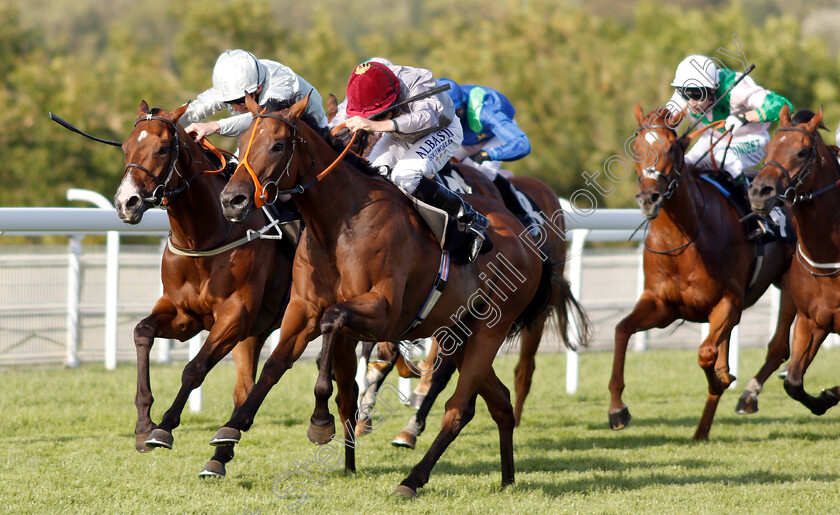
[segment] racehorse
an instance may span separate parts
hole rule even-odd
[[[487,232],[495,250],[481,255],[473,264],[449,266],[448,257],[408,197],[363,162],[350,156],[341,159],[328,134],[303,115],[308,96],[287,108],[268,106],[262,110],[250,96],[245,103],[254,118],[248,131],[238,140],[243,161],[220,196],[228,219],[244,219],[258,200],[269,200],[279,193],[291,193],[307,227],[294,260],[292,294],[281,327],[281,340],[265,364],[252,392],[212,441],[219,444],[237,443],[253,422],[256,412],[269,390],[316,336],[322,333],[323,363],[332,363],[339,389],[337,400],[348,441],[352,443],[356,395],[342,394],[342,382],[354,385],[355,341],[390,341],[435,335],[443,349],[451,353],[460,371],[457,387],[447,403],[441,431],[424,458],[397,487],[398,494],[411,498],[427,482],[433,466],[474,414],[476,394],[482,395],[499,430],[503,486],[514,482],[512,434],[514,418],[508,390],[498,379],[491,365],[498,349],[511,332],[527,325],[548,307],[548,284],[554,274],[549,266],[543,274],[543,260],[518,237],[524,227],[500,202],[475,195],[466,198],[491,221]],[[328,367],[321,366],[315,388],[316,405],[307,435],[315,443],[327,443],[336,431],[327,404],[332,389]],[[441,293],[421,324],[415,324],[430,292]]]
[[[550,306],[561,304],[562,308],[555,311],[559,334],[567,346],[571,346],[569,316],[576,318],[577,341],[586,346],[591,332],[591,324],[586,314],[573,296],[568,282],[563,276],[566,250],[565,223],[557,195],[541,181],[526,177],[515,177],[510,180],[519,190],[535,201],[544,223],[539,235],[543,251],[550,250],[549,259],[557,262]],[[366,405],[375,403],[377,390],[394,366],[398,368],[401,377],[420,377],[420,382],[411,397],[411,405],[419,411],[393,441],[394,445],[414,448],[417,436],[424,430],[426,416],[437,396],[445,387],[455,368],[450,362],[432,371],[437,360],[437,346],[434,342],[423,367],[409,364],[401,357],[395,342],[378,342],[378,353],[383,365],[377,366],[364,400]],[[522,332],[519,361],[515,367],[515,401],[514,406],[515,426],[519,426],[524,403],[530,389],[535,366],[535,357],[549,314],[545,313]],[[495,185],[482,173],[469,165],[453,163],[454,172],[461,175],[457,178],[444,176],[448,186],[458,193],[473,193],[503,200]],[[351,150],[365,158],[382,133],[364,133]],[[330,121],[338,111],[338,99],[330,93],[327,102],[327,111]],[[370,418],[357,421],[355,433],[359,437],[370,431]],[[373,345],[363,347],[362,358],[369,362]],[[461,191],[466,187],[471,191]]]
[[[747,389],[757,394],[765,380],[788,356],[789,329],[795,314],[787,282],[787,274],[794,247],[793,242],[779,241],[763,245],[763,259],[757,260],[758,246],[747,241],[746,232],[735,209],[716,187],[701,178],[697,170],[687,168],[684,160],[688,139],[677,137],[675,129],[684,115],[671,116],[666,109],[655,110],[645,117],[640,105],[636,105],[635,115],[639,125],[633,147],[638,158],[635,165],[640,185],[636,197],[644,216],[651,222],[645,243],[644,266],[644,290],[630,314],[616,326],[613,368],[609,385],[610,395],[609,420],[611,429],[622,429],[630,420],[630,412],[621,397],[624,387],[624,366],[628,340],[632,334],[655,327],[664,327],[679,319],[694,322],[709,322],[709,334],[699,347],[698,362],[708,381],[708,397],[693,439],[707,439],[721,394],[735,378],[729,372],[728,358],[730,333],[740,320],[741,312],[758,300],[771,283],[780,287],[782,293],[780,311],[775,332],[769,344],[765,364],[750,382]]]
[[[199,386],[211,368],[232,350],[236,365],[235,406],[241,405],[253,385],[260,351],[268,335],[279,326],[290,279],[295,246],[284,239],[260,239],[268,227],[258,214],[248,218],[247,223],[234,226],[223,216],[218,197],[227,180],[220,173],[209,173],[221,165],[177,124],[187,105],[170,113],[149,107],[144,100],[140,105],[134,128],[123,144],[126,165],[124,177],[115,197],[115,207],[121,219],[129,224],[138,224],[147,208],[164,204],[167,210],[171,231],[161,266],[163,293],[150,314],[135,326],[134,335],[137,357],[137,391],[135,401],[138,417],[135,433],[137,451],[146,452],[155,447],[172,448],[172,430],[177,427],[190,391]],[[150,412],[153,401],[149,375],[149,355],[155,337],[187,340],[202,330],[210,331],[201,350],[184,368],[181,389],[158,425],[151,420]],[[233,457],[233,446],[219,447],[200,475],[225,476],[225,463]]]
[[[836,207],[840,201],[840,169],[838,165],[836,147],[830,151],[818,133],[823,117],[822,109],[807,121],[792,123],[788,106],[783,106],[780,115],[780,127],[766,147],[767,153],[764,166],[749,188],[751,207],[761,215],[783,202],[790,205],[799,242],[790,272],[790,288],[797,315],[791,348],[791,360],[784,382],[785,389],[789,396],[806,406],[813,414],[821,415],[840,401],[840,387],[823,390],[817,398],[805,391],[803,377],[827,335],[840,332],[840,243],[840,215]]]

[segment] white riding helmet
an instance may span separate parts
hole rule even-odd
[[[678,88],[708,88],[715,89],[718,84],[718,69],[714,62],[706,56],[698,55],[692,55],[685,58],[677,67],[671,86]]]
[[[213,86],[211,93],[216,100],[222,102],[229,102],[243,97],[245,92],[253,94],[265,79],[267,75],[267,69],[252,53],[242,50],[228,50],[220,55],[215,65],[212,78]]]

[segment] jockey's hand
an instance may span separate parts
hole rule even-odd
[[[346,127],[352,132],[355,132],[359,130],[370,132],[392,132],[394,128],[392,121],[388,119],[375,121],[359,116],[355,116],[348,119],[345,123]]]
[[[486,151],[482,150],[468,157],[478,165],[486,161],[490,159],[489,155]]]
[[[724,128],[729,131],[733,132],[747,123],[746,115],[742,113],[738,115],[731,115],[726,118]]]
[[[185,128],[186,132],[193,135],[196,142],[198,142],[205,137],[212,134],[216,134],[220,132],[221,128],[218,122],[214,121],[203,123],[193,123]]]

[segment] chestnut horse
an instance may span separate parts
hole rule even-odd
[[[837,208],[840,203],[840,171],[836,151],[830,151],[818,133],[823,117],[822,109],[809,120],[798,124],[791,122],[789,106],[784,106],[780,114],[780,127],[766,147],[767,153],[764,166],[749,188],[751,207],[761,215],[783,202],[790,205],[799,242],[790,272],[790,287],[797,315],[791,348],[791,359],[784,382],[785,389],[789,396],[806,406],[813,414],[821,415],[840,401],[840,387],[823,390],[818,397],[811,396],[804,388],[803,377],[827,335],[840,332],[840,225],[840,212]]]
[[[551,268],[544,275],[541,257],[518,238],[524,227],[499,201],[473,195],[466,198],[491,221],[488,230],[495,251],[481,255],[473,264],[447,266],[448,254],[442,254],[439,243],[407,197],[364,162],[349,156],[341,160],[327,133],[303,116],[308,97],[285,109],[262,109],[248,96],[246,105],[254,117],[249,131],[239,139],[242,163],[220,196],[227,216],[235,221],[248,215],[257,198],[272,197],[278,190],[296,194],[294,198],[307,227],[294,260],[291,298],[281,326],[281,341],[264,366],[252,392],[216,436],[213,443],[236,443],[251,424],[267,393],[318,334],[322,334],[324,363],[332,363],[339,388],[337,401],[348,441],[352,444],[356,397],[342,390],[342,383],[354,385],[355,341],[389,341],[433,335],[453,357],[460,371],[456,390],[448,402],[440,433],[423,459],[397,488],[399,494],[410,498],[427,482],[433,466],[474,414],[476,394],[482,395],[499,430],[503,486],[514,482],[512,433],[515,422],[508,389],[498,379],[491,365],[498,350],[512,329],[524,327],[547,308]],[[307,435],[315,443],[327,443],[336,431],[327,404],[332,391],[328,367],[321,366],[315,389],[316,405]],[[414,324],[430,293],[440,288],[442,279],[447,283],[423,324]]]
[[[765,380],[788,356],[789,331],[795,312],[787,285],[787,274],[794,247],[792,242],[779,241],[764,245],[763,263],[757,272],[757,245],[747,241],[746,232],[734,207],[714,186],[699,178],[697,169],[686,169],[684,158],[688,139],[678,138],[675,129],[683,115],[672,116],[663,108],[644,116],[641,106],[636,105],[635,113],[639,126],[633,148],[637,156],[636,169],[639,180],[637,200],[645,217],[651,222],[645,243],[644,266],[644,290],[630,314],[616,326],[614,358],[609,388],[611,396],[609,416],[611,429],[622,429],[630,420],[629,410],[620,397],[624,389],[624,366],[628,340],[632,334],[655,327],[664,327],[676,320],[709,323],[709,334],[699,348],[698,361],[708,381],[708,398],[693,439],[707,439],[721,394],[735,378],[729,372],[728,358],[730,333],[740,320],[742,310],[754,304],[772,283],[782,288],[781,305],[775,332],[768,346],[766,362],[747,389],[757,393]]]
[[[152,309],[152,313],[137,324],[134,335],[137,357],[137,391],[135,400],[138,416],[135,432],[137,451],[146,452],[155,447],[171,448],[173,441],[171,431],[177,426],[190,391],[199,386],[211,368],[232,350],[237,372],[233,405],[240,406],[253,386],[260,351],[268,335],[279,326],[290,279],[295,246],[283,240],[254,238],[266,224],[264,217],[256,215],[239,225],[231,224],[223,215],[218,199],[227,179],[221,175],[207,173],[220,166],[177,123],[187,106],[170,113],[150,108],[144,100],[140,105],[134,128],[123,145],[126,165],[125,175],[115,197],[115,206],[121,219],[130,224],[138,224],[147,208],[165,203],[171,228],[169,243],[162,257],[161,274],[163,294]],[[184,341],[206,329],[209,334],[199,353],[184,367],[181,389],[158,425],[153,422],[150,413],[153,401],[149,375],[149,354],[155,338],[171,338]],[[224,464],[233,457],[233,446],[219,447],[200,475],[225,476]]]

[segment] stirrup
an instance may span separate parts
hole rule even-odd
[[[489,225],[489,220],[481,214],[476,211],[475,214],[475,219],[468,224],[465,232],[471,232],[473,236],[469,249],[469,262],[472,263],[478,257],[486,239],[486,230]]]

